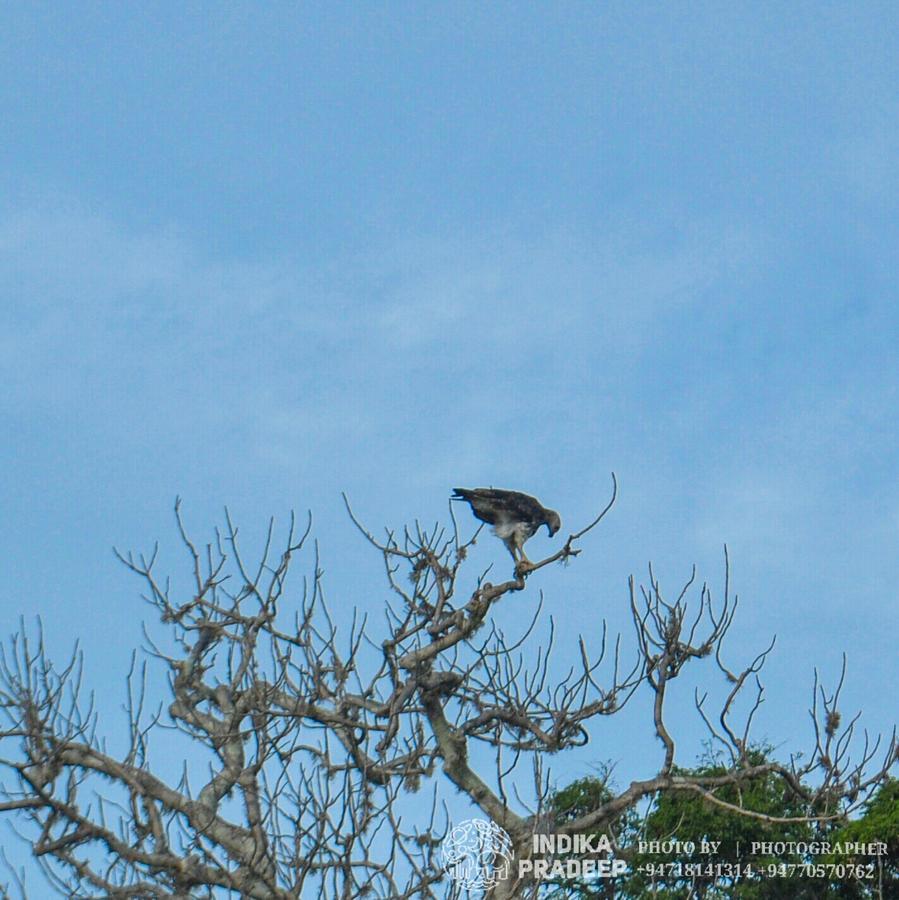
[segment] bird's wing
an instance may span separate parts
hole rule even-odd
[[[466,500],[469,504],[476,517],[489,524],[496,524],[499,518],[502,518],[502,505],[498,504],[492,490],[479,488],[473,489],[455,488],[453,499]]]
[[[504,503],[510,515],[514,520],[531,523],[536,522],[542,522],[546,516],[546,510],[535,497],[519,492],[513,491],[505,491],[506,496]]]
[[[535,498],[521,492],[492,488],[480,488],[470,489],[454,488],[455,499],[463,499],[469,502],[476,516],[489,524],[508,521],[531,522],[542,520],[546,511]]]

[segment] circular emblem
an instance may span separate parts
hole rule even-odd
[[[508,833],[493,822],[485,819],[470,819],[455,825],[442,841],[441,854],[443,865],[451,879],[461,887],[468,889],[490,888],[508,877],[511,868],[512,854],[512,844]]]

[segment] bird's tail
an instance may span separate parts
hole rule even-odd
[[[453,488],[453,495],[450,500],[455,500],[466,501],[470,500],[471,492],[470,490],[461,488]]]

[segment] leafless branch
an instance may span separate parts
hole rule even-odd
[[[629,603],[636,644],[629,651],[621,635],[583,635],[558,658],[556,623],[545,619],[542,593],[532,616],[507,635],[490,615],[491,608],[523,590],[541,568],[581,552],[574,544],[604,519],[618,495],[614,475],[611,501],[555,554],[494,585],[483,572],[465,592],[460,576],[478,532],[464,539],[454,518],[450,527],[414,525],[376,538],[345,502],[350,519],[382,558],[389,596],[381,622],[355,611],[333,616],[309,519],[300,530],[292,516],[280,543],[272,520],[252,565],[230,513],[205,545],[192,539],[177,500],[174,519],[191,575],[187,591],[157,573],[159,552],[116,555],[143,583],[143,597],[160,626],[148,629],[144,660],[135,656],[124,679],[127,728],[121,754],[108,749],[83,682],[78,648],[61,669],[51,665],[40,629],[30,638],[24,624],[0,651],[0,810],[25,835],[54,890],[69,897],[206,897],[297,898],[302,896],[420,898],[444,896],[447,885],[437,850],[449,821],[439,790],[444,778],[486,817],[507,830],[519,855],[546,814],[550,783],[548,757],[585,745],[598,718],[614,715],[645,690],[651,696],[651,720],[662,749],[657,771],[558,827],[569,834],[598,828],[660,791],[689,792],[740,815],[783,822],[731,801],[723,790],[772,775],[805,803],[809,818],[830,819],[857,807],[897,760],[896,734],[886,743],[857,734],[858,718],[844,719],[839,705],[846,665],[832,694],[815,681],[812,708],[814,747],[804,762],[757,764],[751,757],[751,726],[765,698],[760,675],[774,643],[737,668],[726,662],[723,646],[736,612],[726,551],[722,599],[692,575],[670,600],[651,566],[645,586],[630,580]],[[724,686],[724,700],[712,710],[708,691],[694,694],[698,713],[731,762],[722,776],[684,776],[677,768],[677,729],[667,720],[667,700],[675,680],[704,662]],[[174,775],[158,763],[158,743],[182,748],[184,764]],[[506,881],[490,897],[522,897],[526,885]],[[309,573],[303,580],[290,577],[295,560],[304,559]],[[485,747],[493,766],[480,766]]]

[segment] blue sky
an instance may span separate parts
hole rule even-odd
[[[444,518],[454,485],[492,484],[531,490],[575,526],[604,504],[612,469],[621,485],[619,504],[574,565],[549,572],[540,581],[566,641],[597,634],[601,619],[626,629],[626,576],[653,560],[664,585],[679,586],[694,561],[717,588],[726,541],[742,606],[731,647],[736,664],[779,634],[757,733],[789,748],[807,746],[806,711],[815,664],[832,681],[844,650],[850,659],[846,698],[874,731],[894,722],[899,528],[897,240],[899,236],[899,48],[894,4],[850,4],[17,4],[0,9],[0,267],[2,414],[0,616],[8,633],[19,617],[41,615],[54,649],[82,638],[92,684],[107,688],[112,711],[131,648],[140,642],[138,586],[114,561],[109,547],[146,548],[159,537],[169,569],[183,571],[170,508],[177,493],[197,534],[208,534],[226,503],[249,534],[291,509],[313,509],[332,603],[370,608],[384,601],[379,568],[346,519],[338,494],[344,489],[372,525]],[[657,757],[644,698],[621,724],[604,722],[585,756],[562,771],[580,775],[591,760],[618,760],[622,778],[644,775]],[[511,623],[535,603],[536,584],[496,613]],[[497,541],[478,543],[475,563],[507,562]]]

